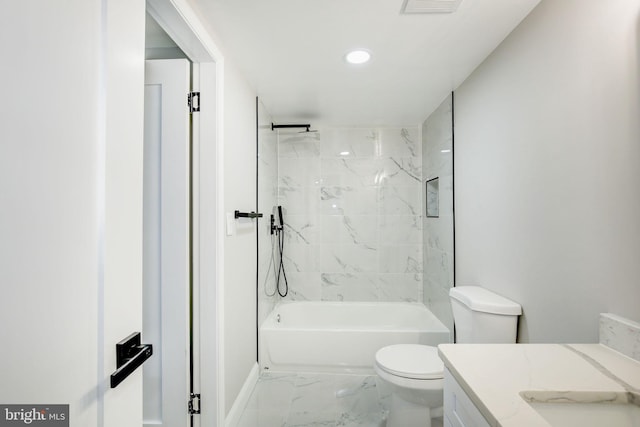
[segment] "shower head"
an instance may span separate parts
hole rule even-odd
[[[317,132],[317,130],[312,130],[310,129],[311,125],[309,124],[285,124],[277,125],[272,123],[271,129],[273,130],[278,129],[289,129],[302,128],[306,129],[303,131],[298,132],[301,133]]]

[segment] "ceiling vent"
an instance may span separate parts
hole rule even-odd
[[[457,10],[462,0],[404,0],[404,1],[401,13],[406,14],[417,14],[440,13],[451,13]]]

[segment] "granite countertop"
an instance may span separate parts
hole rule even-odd
[[[526,401],[549,402],[579,402],[584,403],[607,402],[640,404],[640,363],[602,344],[441,344],[438,352],[447,367],[492,427],[526,427],[549,426],[548,422]]]

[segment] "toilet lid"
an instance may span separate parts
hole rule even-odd
[[[385,347],[379,350],[376,354],[375,359],[378,366],[385,371],[393,375],[413,379],[443,379],[444,365],[437,353],[437,348],[425,345],[411,344],[399,344]]]

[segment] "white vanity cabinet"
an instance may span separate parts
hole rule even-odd
[[[490,425],[483,416],[447,368],[445,368],[444,379],[444,414],[443,421],[445,427],[490,427]]]

